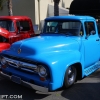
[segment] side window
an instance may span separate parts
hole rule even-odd
[[[16,23],[17,25],[18,30],[23,31],[29,31],[30,29],[30,25],[28,21],[20,21]]]
[[[76,22],[72,21],[74,22],[71,21],[69,22],[63,22],[62,25],[62,32],[64,33],[65,31],[65,33],[69,32],[76,36],[82,36],[84,34],[83,31],[83,27],[81,23],[82,22]]]
[[[47,22],[47,25],[46,32],[55,32],[56,30],[56,28],[58,23],[56,22]]]
[[[94,35],[95,33],[95,26],[94,22],[85,22],[85,27],[86,35],[92,35],[90,34]]]

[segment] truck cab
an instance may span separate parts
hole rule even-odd
[[[66,89],[67,88],[73,85],[76,81],[81,79],[91,74],[95,71],[100,68],[100,38],[98,32],[96,21],[93,17],[87,16],[53,16],[55,17],[50,17],[45,19],[45,21],[43,31],[40,36],[39,36],[13,43],[10,49],[2,52],[0,58],[1,56],[1,64],[2,70],[0,73],[0,75],[4,76],[10,80],[14,81],[16,83],[20,84],[24,84],[31,87],[36,90],[44,92],[52,91],[62,87],[63,85]]]
[[[9,48],[11,44],[15,42],[23,39],[28,38],[35,36],[35,34],[33,28],[32,22],[30,18],[26,16],[0,16],[0,53],[3,49],[4,50]]]

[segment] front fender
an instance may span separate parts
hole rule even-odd
[[[66,52],[62,52],[64,53],[59,52],[59,53],[52,54],[48,56],[45,55],[42,59],[42,62],[45,62],[48,66],[50,71],[51,81],[50,86],[52,90],[54,90],[58,88],[62,87],[64,80],[65,73],[67,69],[69,66],[78,62],[81,62],[81,56],[79,51],[68,51]]]
[[[82,60],[81,53],[77,50],[67,50],[65,51],[59,51],[46,53],[42,53],[34,56],[35,55],[27,55],[27,56],[25,55],[20,55],[20,57],[23,57],[24,56],[24,58],[28,59],[32,60],[31,61],[35,59],[37,61],[41,62],[46,65],[47,65],[50,73],[50,78],[51,80],[49,86],[50,90],[56,90],[58,88],[62,87],[64,80],[65,73],[67,69],[69,66],[78,62],[82,63],[81,62],[81,58]]]

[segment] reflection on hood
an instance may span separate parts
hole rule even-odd
[[[46,53],[50,52],[48,53],[53,52],[65,51],[68,50],[66,51],[70,50],[74,50],[78,49],[77,50],[79,49],[79,45],[77,41],[78,39],[77,37],[73,37],[72,39],[72,37],[58,36],[37,36],[39,37],[35,37],[33,38],[27,39],[14,43],[13,44],[10,49],[12,52],[16,52],[17,53],[19,48],[21,49],[21,53],[19,54],[32,54],[30,55],[35,54]]]

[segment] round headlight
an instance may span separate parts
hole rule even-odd
[[[4,57],[2,57],[1,60],[1,64],[4,65],[6,64],[6,61]]]
[[[47,72],[45,68],[46,67],[44,67],[41,65],[39,65],[38,68],[38,74],[42,77],[46,77],[47,76]]]

